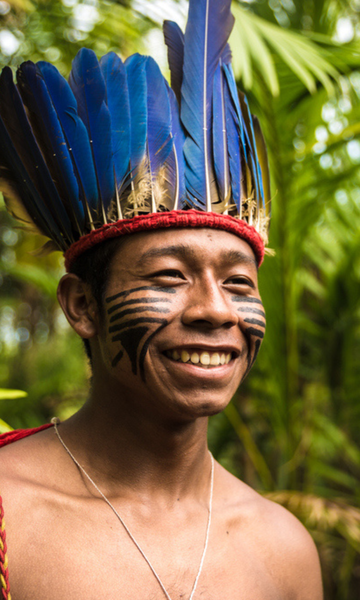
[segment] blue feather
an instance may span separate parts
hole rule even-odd
[[[247,99],[245,95],[241,92],[239,92],[240,105],[242,110],[242,113],[244,117],[245,127],[247,134],[248,143],[251,149],[251,152],[253,159],[252,163],[254,180],[255,181],[256,197],[258,204],[259,209],[259,200],[263,200],[264,195],[261,170],[257,154],[255,135],[253,122],[252,117]]]
[[[104,78],[106,86],[106,93],[107,103],[111,118],[111,135],[114,165],[117,190],[120,196],[125,179],[129,175],[130,139],[130,108],[126,69],[122,61],[114,52],[111,52],[101,58],[100,65]]]
[[[237,115],[239,132],[241,140],[241,143],[244,149],[245,155],[245,160],[247,155],[246,152],[246,144],[244,130],[244,125],[243,118],[240,106],[237,88],[236,83],[232,69],[230,65],[224,64],[223,68],[228,87],[235,110]]]
[[[226,44],[226,45],[221,57],[222,64],[230,64],[232,61],[232,54],[231,49],[229,44]]]
[[[125,65],[127,74],[129,98],[130,102],[130,123],[131,131],[130,154],[130,164],[132,177],[134,177],[146,154],[147,122],[147,90],[145,66],[147,58],[138,54],[134,54],[125,61]]]
[[[179,106],[181,99],[181,89],[183,77],[184,49],[184,34],[176,22],[165,20],[163,24],[163,30],[165,42],[168,50],[168,60],[171,77],[171,86],[175,93]]]
[[[147,92],[147,143],[150,166],[153,182],[159,170],[168,157],[171,151],[173,143],[173,139],[171,133],[171,118],[170,103],[165,81],[159,67],[153,58],[148,57],[146,64]]]
[[[185,133],[182,127],[180,119],[179,108],[174,91],[166,84],[169,97],[171,116],[171,131],[173,138],[173,144],[172,151],[169,156],[167,162],[167,176],[170,189],[169,191],[172,199],[171,210],[181,210],[185,208],[185,169],[183,153],[183,147],[185,139]]]
[[[31,220],[40,231],[44,235],[54,240],[60,249],[65,250],[67,246],[62,237],[61,232],[51,212],[41,198],[14,146],[2,119],[0,116],[0,187],[3,191],[5,196],[16,200],[25,210]],[[9,194],[8,188],[11,187],[14,192]],[[15,217],[19,218],[18,214],[14,213]],[[3,171],[5,167],[5,174]],[[11,213],[11,207],[9,209]]]
[[[33,197],[33,202],[39,204],[38,213],[42,211],[45,203],[52,216],[52,221],[57,223],[56,228],[61,230],[65,238],[72,240],[73,236],[71,223],[58,193],[34,136],[26,114],[25,109],[18,90],[13,81],[12,71],[9,67],[5,67],[0,76],[0,113],[13,145],[12,156],[16,152],[33,184],[37,192]]]
[[[210,211],[214,193],[212,158],[211,121],[211,112],[213,81],[214,74],[218,63],[225,49],[234,21],[230,11],[231,0],[192,0],[189,7],[189,16],[185,34],[184,70],[182,83],[181,118],[188,135],[184,147],[184,152],[186,163],[186,186],[189,199],[196,206],[201,205],[205,207],[206,211]]]
[[[163,30],[165,43],[168,51],[168,61],[171,79],[171,87],[175,93],[178,102],[180,107],[181,101],[181,89],[183,77],[184,51],[184,34],[176,22],[165,20],[163,23]],[[222,54],[221,59],[224,64],[231,63],[232,55],[229,44],[226,44],[225,48]]]
[[[38,142],[42,148],[43,154],[46,160],[69,216],[72,220],[76,219],[73,226],[81,229],[83,214],[82,205],[78,202],[79,196],[79,189],[70,154],[52,101],[41,73],[34,63],[27,61],[20,66],[17,73],[18,86],[24,103],[28,109],[30,121]]]
[[[214,165],[219,191],[221,201],[225,202],[229,202],[230,196],[230,174],[229,169],[228,146],[226,111],[224,87],[224,78],[221,61],[220,61],[214,75],[213,100],[213,118],[212,122],[213,142]]]
[[[71,151],[79,186],[80,194],[85,207],[87,203],[90,208],[96,210],[98,202],[98,193],[96,177],[88,134],[85,125],[78,115],[77,110],[77,103],[74,95],[68,83],[53,65],[40,61],[37,65],[42,74],[58,117],[67,145]]]
[[[106,92],[104,79],[95,53],[91,50],[82,48],[75,57],[69,79],[69,83],[77,101],[78,107],[78,113],[87,128],[91,146],[97,179],[100,200],[99,217],[106,222],[106,214],[115,195],[115,186],[111,137],[111,120],[109,110],[106,104]]]
[[[233,104],[231,94],[227,82],[224,88],[224,100],[226,108],[226,130],[228,150],[232,200],[236,205],[238,214],[241,216],[241,209],[243,174],[242,164],[243,148],[239,128],[238,116],[235,108]]]

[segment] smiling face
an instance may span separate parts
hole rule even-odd
[[[258,291],[256,262],[250,246],[234,235],[221,230],[199,229],[176,229],[136,234],[128,237],[113,258],[106,291],[103,321],[98,341],[102,367],[102,379],[106,378],[112,388],[117,388],[119,393],[136,396],[145,404],[154,403],[161,409],[189,416],[203,416],[216,413],[225,407],[255,361],[265,331],[265,315]]]

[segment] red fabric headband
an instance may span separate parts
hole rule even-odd
[[[66,271],[69,272],[73,263],[79,256],[92,247],[107,240],[120,236],[143,231],[149,231],[168,228],[184,228],[191,227],[202,228],[206,227],[225,230],[236,235],[247,242],[254,251],[259,267],[263,261],[265,250],[263,240],[258,232],[244,221],[232,216],[200,211],[191,209],[186,211],[176,210],[169,212],[152,213],[138,216],[128,219],[123,219],[113,223],[108,223],[84,236],[72,244],[64,254]]]

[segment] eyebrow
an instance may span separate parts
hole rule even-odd
[[[189,246],[181,244],[176,245],[168,246],[164,248],[153,248],[143,253],[139,258],[137,262],[137,266],[142,266],[147,262],[153,258],[167,256],[173,256],[185,259],[192,259],[195,257],[195,253],[193,249]]]
[[[137,266],[142,266],[153,258],[168,256],[172,256],[184,259],[185,260],[194,259],[196,255],[192,247],[182,244],[166,246],[165,248],[153,248],[143,253],[137,261]],[[221,254],[221,261],[232,264],[241,263],[253,266],[258,267],[257,263],[254,257],[238,250],[230,249],[232,250],[224,250]],[[209,253],[211,250],[211,246],[209,246]]]

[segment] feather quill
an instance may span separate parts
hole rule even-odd
[[[86,127],[90,141],[95,169],[99,195],[98,218],[103,222],[107,222],[106,215],[115,194],[115,186],[113,160],[111,136],[111,120],[109,110],[106,104],[106,92],[104,79],[95,53],[91,50],[82,48],[75,57],[69,79],[70,86],[77,101],[78,113]]]
[[[187,192],[191,204],[205,207],[205,211],[210,211],[214,194],[212,158],[211,121],[211,112],[213,81],[215,71],[218,63],[226,47],[227,41],[233,26],[234,19],[230,11],[231,0],[197,0],[190,3],[188,21],[185,33],[184,67],[181,94],[181,118],[188,136],[184,145],[184,152],[186,163],[185,171]],[[215,190],[216,201],[217,195]]]

